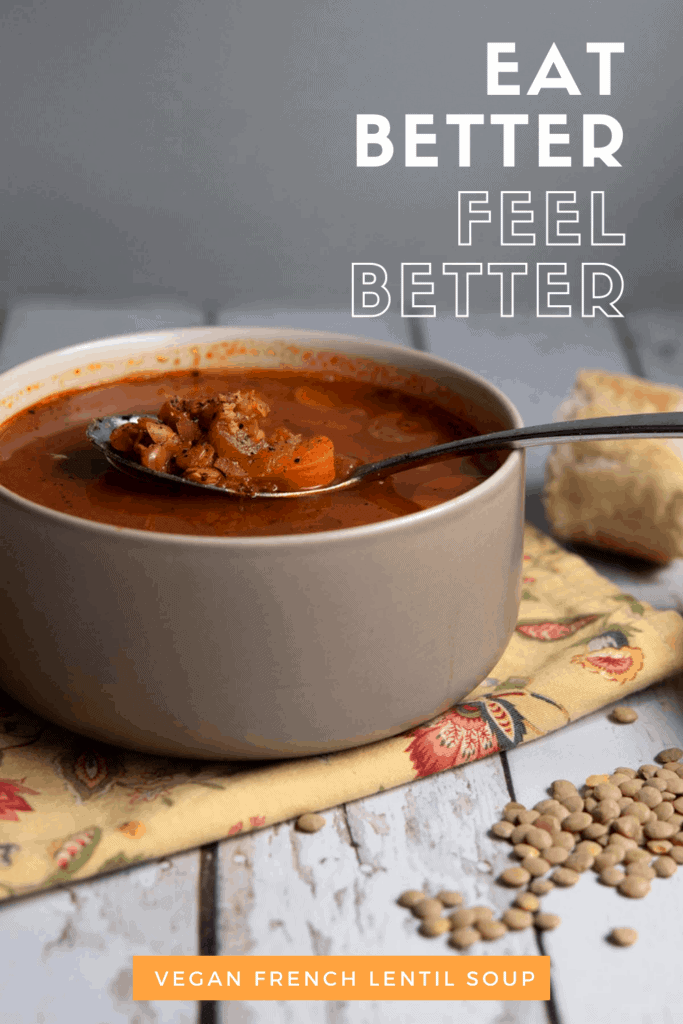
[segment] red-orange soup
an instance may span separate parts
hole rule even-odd
[[[323,434],[332,440],[335,452],[367,463],[480,432],[465,418],[440,406],[430,397],[329,372],[287,369],[189,370],[132,378],[59,395],[21,412],[0,429],[0,485],[47,508],[118,527],[184,535],[253,537],[329,531],[375,523],[423,510],[467,492],[493,472],[501,458],[446,459],[392,476],[383,482],[362,483],[334,494],[269,500],[229,496],[131,478],[110,467],[85,436],[85,427],[93,417],[117,413],[155,413],[168,395],[207,399],[219,392],[253,389],[263,396],[270,407],[268,430],[282,426],[309,437]]]

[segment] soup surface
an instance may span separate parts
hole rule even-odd
[[[205,400],[225,391],[255,390],[271,408],[266,421],[268,432],[283,427],[309,439],[323,435],[332,441],[335,453],[350,464],[366,463],[478,433],[471,423],[430,399],[393,386],[384,386],[327,372],[280,369],[239,370],[188,370],[128,379],[60,395],[16,415],[0,431],[0,485],[47,508],[115,526],[177,534],[208,536],[267,536],[335,530],[378,522],[426,509],[470,490],[494,471],[504,456],[447,459],[397,474],[383,481],[365,482],[333,494],[273,499],[239,497],[129,477],[111,467],[84,435],[91,418],[120,412],[154,415],[170,396]]]

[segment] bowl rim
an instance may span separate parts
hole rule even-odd
[[[53,509],[23,497],[0,483],[0,498],[9,504],[66,528],[85,531],[90,534],[173,547],[184,545],[224,549],[260,549],[341,544],[353,539],[365,539],[432,522],[483,499],[518,472],[524,453],[515,449],[493,474],[467,492],[426,509],[378,522],[351,527],[306,533],[241,537],[237,536],[208,536],[158,532],[98,522]],[[213,334],[217,343],[221,339],[240,338],[246,331],[253,340],[286,341],[285,333],[312,342],[317,341],[364,343],[372,349],[367,358],[391,364],[391,359],[374,358],[385,353],[403,356],[408,353],[424,368],[423,375],[429,378],[428,366],[460,375],[488,391],[508,413],[515,427],[523,426],[523,419],[514,404],[504,392],[474,371],[428,352],[363,336],[306,329],[253,326],[241,325],[181,328],[136,332],[101,338],[54,350],[18,364],[0,373],[0,388],[14,374],[59,361],[60,357],[82,354],[86,357],[106,347],[135,343],[142,347],[148,342],[165,339],[181,348],[180,336],[186,335],[199,341]],[[80,390],[91,390],[86,383]]]

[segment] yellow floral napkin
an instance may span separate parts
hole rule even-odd
[[[667,676],[683,666],[683,619],[674,611],[657,611],[627,595],[593,571],[581,558],[566,552],[530,526],[526,530],[521,615],[511,642],[491,674],[462,703],[408,733],[361,748],[325,756],[263,764],[186,761],[131,752],[92,741],[49,724],[7,700],[0,701],[0,899],[26,894],[166,855],[292,818],[308,810],[321,810],[472,761],[538,737]]]

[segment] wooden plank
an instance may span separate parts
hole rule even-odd
[[[527,424],[551,422],[557,408],[570,391],[577,370],[581,368],[601,368],[615,372],[630,372],[611,324],[604,318],[592,321],[574,317],[546,319],[532,316],[516,316],[507,320],[493,315],[476,315],[467,319],[447,318],[424,319],[422,325],[428,337],[429,350],[435,354],[475,371],[497,386],[513,401]],[[547,447],[527,449],[527,478],[531,486],[542,484]]]
[[[360,336],[401,345],[410,345],[405,319],[392,313],[376,318],[354,318],[348,310],[316,310],[286,309],[258,306],[233,307],[225,307],[218,312],[216,322],[222,326],[246,325],[268,327],[290,327],[305,330],[315,330],[328,331]]]
[[[166,300],[110,305],[74,300],[60,300],[57,296],[19,300],[9,308],[0,348],[0,372],[24,361],[57,349],[99,338],[133,332],[197,326],[203,324],[203,315],[196,307]]]
[[[132,956],[137,955],[170,955],[195,954],[197,950],[197,892],[199,853],[189,853],[7,905],[0,912],[0,1002],[3,1024],[63,1024],[68,1020],[114,1024],[134,1024],[143,1020],[163,1024],[195,1024],[197,1014],[196,1002],[167,1002],[135,1003],[132,998]]]
[[[132,955],[197,953],[199,852],[194,852],[8,905],[0,911],[0,961],[3,965],[0,989],[3,1024],[25,1024],[29,1021],[59,1024],[75,1013],[78,1019],[116,1024],[141,1020],[141,1011],[161,1024],[195,1024],[198,1006],[193,1002],[138,1004],[132,1001]],[[0,370],[50,350],[94,338],[134,331],[198,325],[203,321],[199,310],[163,302],[113,307],[51,299],[18,301],[10,310],[0,349]]]
[[[620,1024],[673,1024],[680,1021],[680,951],[683,947],[683,925],[679,909],[683,892],[683,872],[679,871],[672,879],[653,881],[651,894],[642,900],[629,900],[601,885],[591,871],[573,889],[552,891],[543,901],[544,909],[562,916],[562,926],[545,937],[546,950],[552,958],[557,1001],[563,1021],[574,1023],[612,1024],[617,1012]],[[683,690],[680,679],[630,697],[624,702],[637,710],[640,719],[632,725],[619,725],[609,720],[607,708],[548,737],[510,751],[509,758],[517,798],[529,806],[546,797],[545,786],[555,778],[567,778],[579,786],[590,773],[610,772],[622,765],[638,768],[642,763],[651,763],[658,750],[671,745],[683,746]],[[616,949],[604,940],[613,927],[625,925],[637,928],[641,939],[633,949]],[[647,984],[633,981],[648,978]]]
[[[456,954],[443,938],[428,940],[417,934],[417,921],[394,901],[405,888],[425,887],[432,894],[446,887],[461,890],[469,904],[484,903],[500,911],[510,904],[513,895],[493,881],[508,862],[508,847],[486,834],[508,798],[500,759],[492,758],[327,812],[327,826],[315,835],[300,834],[288,823],[219,844],[219,953],[284,954]],[[220,1021],[274,1022],[335,1020],[342,1024],[417,1022],[451,1022],[454,1013],[447,1003],[351,1003],[340,1004],[289,1004],[259,1003],[221,1004]],[[458,1003],[458,1020],[487,1024],[502,1021],[546,1024],[545,1004],[480,1003]],[[471,953],[538,953],[532,932],[511,934],[497,944],[473,946]]]
[[[676,951],[683,946],[683,930],[677,910],[683,876],[657,881],[650,895],[642,901],[631,901],[598,884],[592,872],[573,889],[552,891],[543,901],[544,909],[561,916],[562,926],[544,937],[545,949],[552,957],[556,1002],[564,1024],[611,1024],[618,1011],[620,1024],[674,1024],[678,1020],[672,1010],[681,996]],[[510,751],[508,758],[517,798],[530,806],[547,796],[544,786],[556,778],[567,778],[579,785],[589,774],[651,762],[658,750],[671,745],[683,746],[683,692],[680,682],[667,683],[626,700],[641,716],[634,725],[621,726],[609,721],[609,707],[544,739]],[[681,559],[662,567],[654,567],[605,552],[581,551],[596,569],[627,592],[658,607],[683,609],[683,575]],[[605,939],[611,928],[624,924],[637,928],[642,940],[631,950],[612,947]],[[648,987],[632,985],[635,974],[652,979]]]

